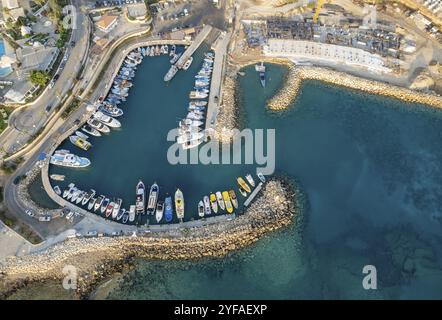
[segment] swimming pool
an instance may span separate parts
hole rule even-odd
[[[0,66],[0,78],[8,75],[12,72],[12,68],[11,67],[7,67],[1,68]],[[5,53],[5,49],[4,45],[3,40],[0,39],[0,59]]]

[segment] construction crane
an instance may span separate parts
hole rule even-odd
[[[318,0],[317,3],[317,4],[313,18],[313,22],[316,23],[318,19],[319,13],[324,2],[324,0]]]

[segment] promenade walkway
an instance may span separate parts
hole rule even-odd
[[[245,200],[244,205],[246,207],[250,204],[260,191],[261,191],[263,183],[261,182],[260,182],[257,187],[253,190],[249,197]]]

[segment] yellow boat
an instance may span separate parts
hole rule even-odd
[[[247,192],[250,193],[251,191],[250,187],[247,184],[243,179],[242,177],[238,177],[237,180],[238,184]]]
[[[229,193],[227,191],[223,191],[225,192],[222,192],[223,199],[225,203],[227,212],[230,213],[234,212],[233,211],[233,207],[230,198]]]
[[[210,193],[210,201],[212,209],[214,212],[215,213],[219,212],[218,211],[218,207],[216,195],[212,193],[211,195]]]
[[[76,135],[72,135],[74,136],[70,136],[69,138],[71,142],[72,143],[77,146],[86,151],[91,147],[91,143],[80,137]]]

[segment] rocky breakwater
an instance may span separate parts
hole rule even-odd
[[[301,195],[297,188],[283,179],[274,179],[265,184],[259,196],[251,206],[246,209],[244,213],[229,221],[210,225],[188,228],[181,228],[139,236],[84,238],[73,238],[41,252],[22,257],[13,257],[7,260],[0,268],[0,298],[4,298],[30,283],[52,280],[60,281],[60,286],[64,277],[63,268],[70,266],[74,267],[78,275],[76,294],[81,298],[87,298],[94,287],[114,272],[119,272],[130,266],[135,258],[158,259],[195,259],[207,257],[222,257],[230,251],[240,249],[257,241],[262,235],[283,227],[291,223],[296,213],[300,211],[303,203]]]
[[[296,67],[289,64],[289,71],[282,87],[277,94],[267,101],[267,106],[272,110],[283,110],[287,108],[291,105],[298,94],[301,84],[303,80],[316,80],[365,92],[372,94],[376,94],[395,98],[406,102],[424,104],[442,109],[442,97],[430,94],[415,91],[405,88],[395,86],[384,83],[357,77],[344,73],[318,67]]]

